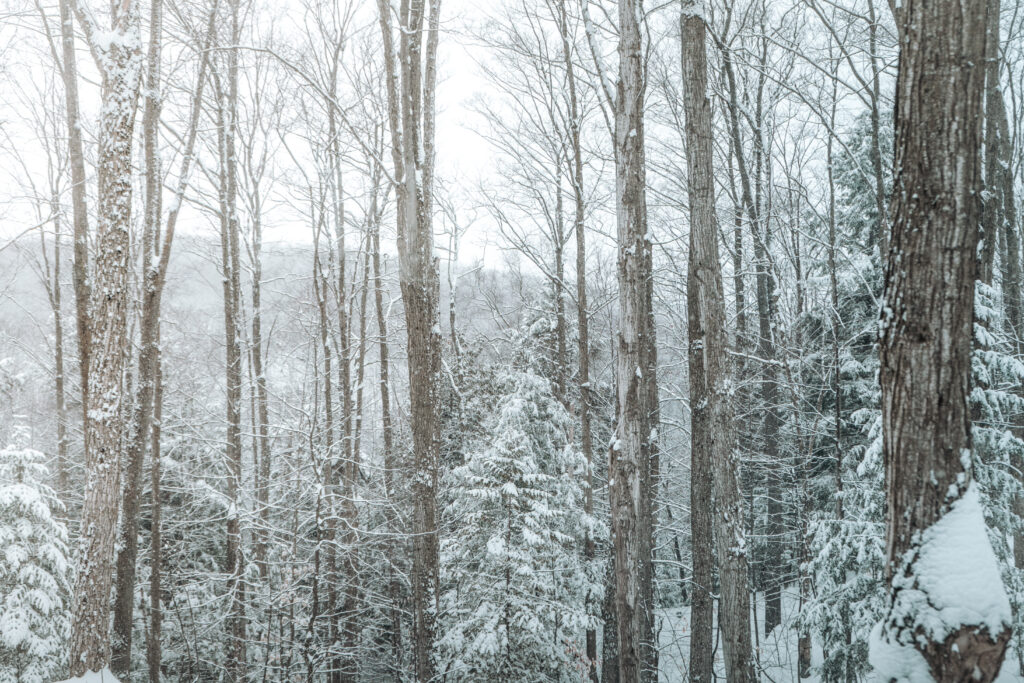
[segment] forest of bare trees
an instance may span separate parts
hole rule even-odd
[[[1024,313],[1020,205],[1024,168],[1024,6],[1002,0],[444,0],[7,0],[0,10],[0,172],[0,683],[159,681],[742,683],[782,681],[956,683],[1024,680]]]

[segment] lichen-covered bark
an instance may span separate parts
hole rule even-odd
[[[89,18],[80,12],[78,16],[102,75],[102,96],[97,155],[97,188],[96,257],[92,275],[88,316],[88,334],[79,336],[87,341],[88,387],[86,394],[85,440],[86,444],[86,483],[77,574],[73,599],[69,666],[74,677],[106,667],[110,657],[110,599],[120,494],[120,458],[125,429],[123,422],[123,380],[128,350],[127,322],[129,251],[132,199],[131,151],[141,72],[141,53],[138,3],[128,2],[113,16],[113,31],[119,39],[102,42]]]

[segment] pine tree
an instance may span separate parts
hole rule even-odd
[[[27,447],[27,429],[15,428],[12,443],[0,451],[0,552],[0,683],[44,683],[53,679],[62,668],[70,626],[68,609],[70,592],[66,526],[52,515],[52,508],[61,506],[55,494],[45,483],[47,476],[43,453]]]
[[[510,389],[500,400],[483,440],[452,473],[453,488],[446,516],[460,530],[443,543],[444,591],[441,609],[448,623],[440,642],[442,668],[457,680],[538,681],[578,679],[583,666],[585,628],[598,626],[587,617],[586,598],[602,591],[596,566],[589,566],[583,561],[584,532],[600,535],[597,523],[583,512],[585,460],[569,440],[572,418],[553,393],[550,380],[528,371],[512,371],[506,381]]]

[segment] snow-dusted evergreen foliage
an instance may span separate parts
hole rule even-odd
[[[0,683],[47,683],[62,669],[70,627],[68,610],[70,570],[67,551],[67,529],[52,513],[60,504],[45,482],[47,475],[43,454],[28,447],[27,429],[15,427],[12,442],[0,452]]]
[[[1013,428],[1018,415],[1024,414],[1024,400],[1015,390],[1024,380],[1024,364],[1010,352],[1010,341],[1005,336],[999,291],[978,281],[975,298],[974,349],[972,353],[972,374],[973,384],[970,400],[973,417],[973,471],[989,531],[989,540],[998,560],[1002,576],[1015,616],[1014,627],[1019,648],[1020,629],[1024,621],[1024,575],[1015,567],[1014,550],[1010,544],[1010,533],[1020,529],[1022,522],[1015,502],[1024,494],[1019,477],[1019,464],[1024,456],[1024,442]]]
[[[821,330],[822,342],[813,351],[824,356],[820,362],[828,367],[829,384],[838,371],[839,403],[838,450],[835,420],[837,398],[830,389],[822,406],[829,419],[819,447],[830,463],[813,480],[815,510],[808,526],[810,552],[806,568],[814,584],[813,596],[801,614],[801,621],[820,642],[825,656],[820,673],[824,681],[846,681],[862,677],[869,671],[868,646],[871,631],[885,609],[885,499],[877,339],[878,309],[883,280],[878,251],[879,218],[870,174],[872,136],[867,114],[855,120],[835,165],[837,197],[837,263],[836,282],[838,309],[817,311],[815,318]],[[892,144],[891,117],[883,117],[880,134],[886,151]],[[838,478],[835,470],[837,449],[840,456]],[[832,346],[838,343],[838,360]],[[887,189],[891,178],[886,174]]]
[[[448,514],[455,531],[442,548],[443,585],[442,610],[445,624],[440,640],[442,667],[456,680],[510,680],[525,681],[578,680],[585,629],[589,624],[585,600],[601,593],[598,571],[583,561],[583,532],[598,525],[583,512],[583,480],[586,463],[569,439],[573,423],[568,412],[554,396],[548,380],[530,371],[512,371],[507,380],[510,392],[502,397],[487,427],[488,436],[467,454],[465,464],[454,469],[452,499]]]
[[[875,315],[871,286],[881,280],[865,256],[855,270],[845,269],[839,281],[841,321],[839,359],[841,420],[839,452],[843,455],[840,465],[840,494],[833,465],[816,479],[818,508],[809,525],[810,555],[807,569],[814,582],[814,595],[800,618],[820,640],[825,656],[821,676],[828,681],[848,680],[847,676],[861,676],[868,670],[867,649],[869,633],[884,609],[885,514],[884,469],[882,458],[880,397],[877,385],[878,357],[874,343]],[[824,446],[834,462],[834,438],[826,437]],[[841,497],[842,517],[837,516],[836,498]],[[834,424],[828,428],[834,435]]]

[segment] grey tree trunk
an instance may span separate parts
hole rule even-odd
[[[154,384],[152,437],[151,494],[152,507],[151,518],[150,587],[150,625],[147,637],[147,662],[150,683],[159,683],[161,674],[162,592],[162,555],[161,516],[162,512],[161,489],[160,444],[163,390],[162,385],[162,361],[158,351]]]
[[[568,13],[566,7],[567,0],[560,0],[558,7],[558,22],[569,97],[569,134],[571,150],[571,179],[573,194],[576,250],[577,341],[578,361],[579,415],[581,430],[581,447],[587,466],[584,507],[586,514],[593,515],[593,442],[592,438],[589,358],[590,354],[589,337],[589,319],[586,268],[586,241],[584,181],[581,139],[581,121],[574,64],[569,39]],[[593,627],[586,630],[586,651],[589,681],[598,683],[597,631]],[[585,540],[584,557],[588,563],[593,561],[595,553],[595,542],[588,532]],[[594,609],[588,597],[588,610]]]
[[[78,81],[72,13],[74,0],[59,0],[62,47],[62,74],[65,91],[65,109],[68,134],[69,162],[72,183],[73,247],[73,282],[76,310],[76,326],[79,362],[81,403],[83,411],[83,424],[87,418],[89,327],[90,282],[88,276],[88,209],[86,197],[86,178],[81,121],[79,111]]]
[[[123,384],[128,346],[127,323],[129,251],[132,199],[131,150],[141,73],[139,4],[131,1],[120,7],[112,18],[112,30],[120,40],[101,40],[90,17],[79,12],[78,18],[99,67],[102,80],[102,111],[98,134],[96,259],[88,313],[79,309],[79,316],[88,315],[87,377],[85,433],[86,451],[86,483],[78,566],[73,597],[69,668],[74,677],[106,667],[110,657],[110,635],[109,604],[120,494],[120,455],[125,436]],[[83,265],[76,254],[76,269]]]
[[[681,16],[681,57],[686,123],[686,147],[689,181],[690,231],[690,256],[687,299],[688,351],[691,427],[690,512],[692,570],[689,679],[693,683],[708,683],[713,680],[714,568],[712,527],[713,487],[711,440],[708,418],[709,409],[704,359],[707,336],[700,308],[700,297],[709,294],[698,279],[700,266],[705,268],[710,264],[697,262],[697,256],[705,256],[694,248],[694,240],[701,240],[705,231],[714,229],[714,192],[712,184],[711,131],[710,109],[706,92],[706,54],[704,21],[694,12],[699,9],[698,3],[683,2]],[[700,222],[712,220],[710,228]],[[736,296],[743,297],[740,289]]]
[[[887,504],[887,576],[889,583],[889,609],[882,622],[881,643],[918,649],[936,681],[993,681],[1000,669],[1011,630],[1008,622],[993,634],[985,624],[951,624],[937,636],[919,626],[924,611],[931,609],[927,593],[908,602],[903,594],[907,586],[922,589],[917,579],[928,570],[920,565],[921,535],[963,499],[970,483],[971,420],[968,405],[975,280],[977,276],[982,101],[985,73],[985,0],[910,0],[897,14],[901,50],[896,92],[896,146],[893,227],[887,268],[880,369]]]
[[[117,556],[111,669],[117,676],[126,676],[130,671],[134,606],[134,595],[143,463],[149,436],[158,350],[157,343],[161,299],[164,279],[157,265],[157,243],[161,217],[162,176],[158,145],[158,129],[161,109],[160,94],[160,53],[162,6],[160,0],[151,2],[150,33],[147,61],[146,92],[143,122],[145,169],[145,197],[142,244],[143,282],[138,378],[124,475],[125,481],[121,507],[120,549]]]
[[[718,227],[715,212],[711,110],[707,95],[706,27],[702,9],[695,3],[684,5],[682,18],[684,98],[690,215],[690,247],[687,291],[692,422],[691,431],[691,521],[694,549],[694,628],[691,645],[691,681],[712,681],[711,570],[711,488],[717,505],[714,513],[721,588],[719,615],[723,636],[727,676],[730,682],[747,682],[750,670],[749,598],[743,522],[743,502],[739,488],[727,339],[724,295],[718,247]]]
[[[615,601],[617,614],[619,679],[624,682],[656,680],[656,646],[654,642],[653,539],[653,500],[656,490],[657,392],[655,330],[652,306],[652,247],[647,226],[643,104],[646,87],[640,29],[642,0],[619,0],[619,69],[616,89],[614,138],[616,171],[617,275],[619,294],[616,370],[618,401],[616,435],[610,450],[609,483],[613,551],[615,555]]]
[[[239,221],[237,209],[238,184],[236,147],[238,87],[238,45],[240,34],[240,10],[238,0],[230,0],[230,47],[227,51],[227,92],[220,92],[218,138],[220,145],[220,179],[221,249],[226,360],[226,460],[228,468],[227,497],[231,506],[226,525],[227,545],[225,568],[228,575],[227,587],[230,603],[226,626],[228,639],[226,673],[228,681],[244,680],[246,668],[246,619],[245,608],[244,559],[241,541],[241,495],[242,473],[241,408],[242,396],[241,307],[239,249]]]
[[[398,207],[398,239],[399,275],[406,318],[414,469],[412,489],[413,507],[413,564],[412,579],[414,652],[416,679],[424,683],[434,678],[435,665],[433,656],[438,585],[437,489],[440,428],[438,395],[441,366],[441,331],[439,321],[439,269],[433,253],[432,202],[434,140],[434,96],[440,1],[404,0],[397,15],[399,26],[397,51],[391,25],[392,9],[389,0],[377,0],[384,47],[392,155]]]

